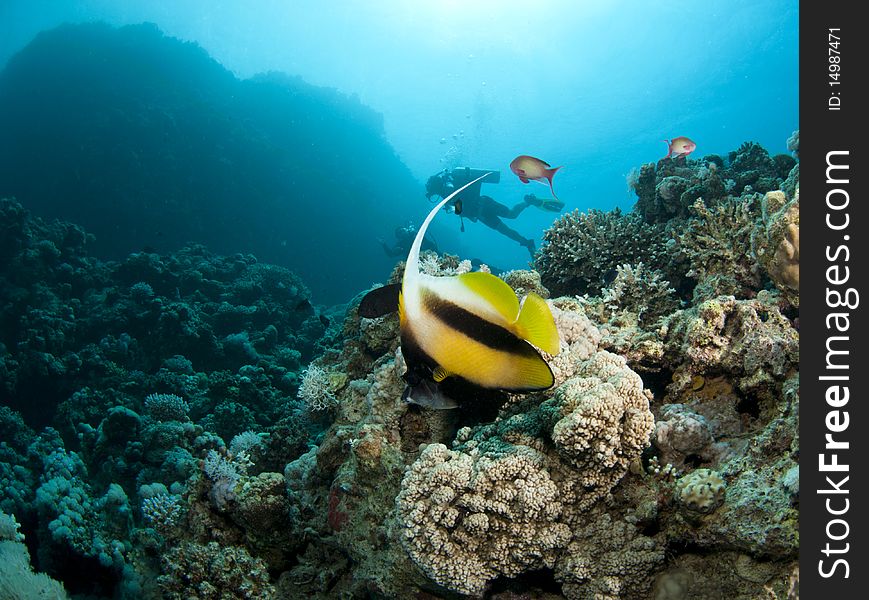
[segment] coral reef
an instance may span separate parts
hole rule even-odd
[[[799,261],[800,257],[799,230],[799,187],[793,193],[793,199],[788,201],[784,192],[780,191],[769,192],[764,196],[762,204],[763,227],[756,230],[752,245],[759,262],[775,285],[789,302],[799,308]]]
[[[760,212],[758,197],[753,195],[742,199],[722,203],[711,209],[701,200],[697,200],[691,207],[694,217],[689,219],[682,230],[674,234],[679,252],[686,256],[690,267],[687,275],[698,281],[694,291],[694,302],[723,295],[734,295],[740,297],[749,297],[761,287],[762,280],[756,256],[746,250],[751,248],[751,241]]]
[[[799,168],[747,143],[726,158],[666,160],[640,169],[635,185],[642,198],[635,213],[570,213],[553,224],[534,270],[502,274],[519,296],[532,291],[547,299],[562,343],[558,356],[546,356],[556,380],[551,389],[524,395],[462,387],[457,410],[437,411],[402,402],[404,365],[395,313],[371,320],[358,315],[359,296],[347,306],[327,312],[310,307],[309,293],[297,276],[242,255],[222,258],[194,245],[174,254],[136,253],[120,262],[99,262],[87,253],[87,234],[73,226],[36,220],[12,200],[0,203],[8,235],[0,244],[0,285],[11,301],[0,307],[0,537],[4,550],[14,545],[16,572],[40,571],[63,582],[70,594],[95,597],[178,598],[547,598],[551,600],[785,597],[798,585],[799,245]],[[427,253],[423,267],[434,276],[472,270],[471,261]],[[31,545],[33,567],[21,555],[21,534]]]
[[[638,322],[648,323],[653,322],[660,317],[671,313],[680,306],[679,300],[660,270],[650,270],[641,262],[634,266],[627,264],[617,266],[617,274],[612,284],[602,290],[602,300],[610,311],[630,312],[636,315]]]
[[[50,225],[32,217],[12,200],[1,200],[0,215],[6,223],[6,255],[0,269],[0,286],[9,300],[0,311],[0,363],[5,374],[0,392],[0,400],[40,426],[50,424],[56,405],[58,428],[67,439],[75,435],[68,423],[88,423],[95,427],[109,408],[118,404],[161,419],[182,420],[182,411],[196,422],[207,415],[218,420],[218,404],[235,415],[216,431],[228,439],[255,424],[273,423],[285,410],[287,397],[295,392],[302,366],[322,350],[315,343],[325,328],[309,304],[310,293],[295,275],[281,268],[260,264],[251,256],[218,257],[199,247],[189,247],[172,256],[136,252],[119,263],[104,263],[88,256],[84,231],[58,222]],[[34,397],[52,406],[50,411],[35,408]],[[57,252],[49,254],[34,249],[50,246]],[[249,417],[236,415],[250,411]]]
[[[581,294],[585,293],[596,294],[606,285],[608,273],[615,272],[618,265],[631,262],[637,257],[652,268],[661,268],[669,263],[669,253],[665,237],[660,227],[647,224],[635,215],[623,215],[617,210],[606,212],[595,210],[584,213],[575,210],[558,218],[543,236],[544,243],[535,257],[534,267],[540,274],[542,283],[554,295]]]

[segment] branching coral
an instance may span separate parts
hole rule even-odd
[[[154,419],[158,421],[186,421],[189,409],[189,405],[180,397],[174,394],[152,393],[147,396],[144,401],[144,406],[147,413]]]
[[[675,235],[680,251],[686,255],[690,264],[689,276],[696,278],[699,282],[694,291],[694,302],[724,294],[731,294],[740,297],[749,297],[761,288],[761,274],[754,254],[750,252],[752,238],[760,212],[758,197],[751,196],[732,200],[709,209],[700,199],[692,207],[696,216],[689,220],[687,228]]]
[[[160,493],[147,497],[142,500],[141,509],[144,521],[164,537],[172,537],[176,532],[176,528],[183,511],[180,496],[166,493]]]
[[[666,243],[667,237],[660,226],[647,224],[636,214],[622,215],[620,211],[604,212],[595,209],[584,213],[574,210],[558,219],[543,235],[544,243],[536,256],[535,267],[540,273],[543,284],[555,295],[596,294],[604,287],[608,274],[615,271],[617,265],[641,259],[652,268],[660,268],[669,263],[670,259]]]
[[[617,275],[612,284],[601,291],[606,308],[612,311],[628,311],[636,314],[639,323],[652,323],[659,317],[671,313],[679,307],[679,301],[669,283],[665,280],[661,271],[650,269],[641,262],[634,266],[627,264],[617,266]]]

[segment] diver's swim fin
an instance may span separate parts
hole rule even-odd
[[[557,200],[544,200],[539,207],[543,210],[551,212],[561,212],[565,205],[563,201]]]
[[[528,204],[550,212],[560,212],[564,207],[564,202],[556,199],[545,199],[536,197],[534,194],[529,194],[524,197],[524,201]]]

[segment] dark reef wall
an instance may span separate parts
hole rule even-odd
[[[0,404],[21,412],[26,422],[38,428],[52,423],[65,435],[74,436],[70,424],[87,421],[86,414],[100,419],[110,407],[99,402],[121,404],[135,397],[154,391],[182,394],[190,400],[194,416],[232,414],[226,427],[215,427],[229,437],[258,421],[272,423],[285,416],[287,399],[295,395],[302,366],[323,351],[316,345],[330,321],[311,306],[309,289],[291,270],[255,261],[253,255],[218,256],[195,244],[171,254],[133,253],[120,262],[104,262],[91,256],[87,248],[94,238],[78,226],[58,221],[48,223],[32,216],[16,201],[0,199],[0,299]],[[73,419],[55,414],[70,412],[57,406],[70,399]]]
[[[310,284],[316,301],[338,302],[387,275],[392,265],[375,240],[386,236],[411,213],[402,213],[409,197],[421,196],[419,186],[385,139],[381,115],[336,90],[311,86],[298,78],[272,73],[240,81],[197,45],[165,36],[152,24],[114,28],[104,24],[66,25],[39,35],[0,71],[0,196],[15,197],[37,215],[71,220],[96,235],[92,251],[104,258],[120,259],[130,252],[150,247],[166,253],[193,241],[221,253],[249,252],[266,261],[294,269]]]

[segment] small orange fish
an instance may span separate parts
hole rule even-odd
[[[668,144],[668,154],[664,158],[674,158],[685,157],[687,156],[696,149],[696,143],[684,136],[680,136],[668,141],[665,138],[663,141]]]
[[[528,183],[531,179],[543,183],[548,182],[553,197],[558,200],[552,186],[552,179],[555,174],[561,167],[550,168],[549,164],[537,158],[526,155],[520,155],[513,160],[510,164],[511,171],[518,176],[523,183]]]

